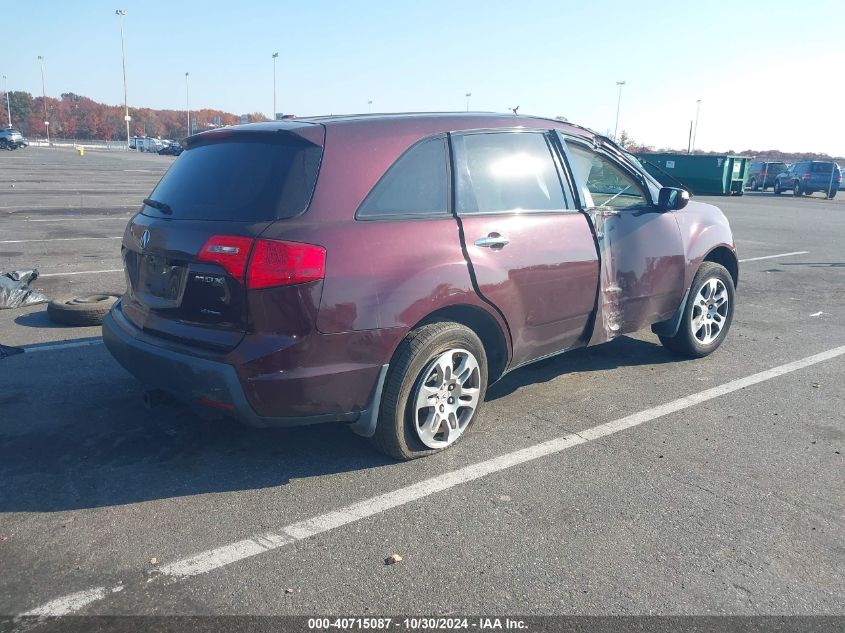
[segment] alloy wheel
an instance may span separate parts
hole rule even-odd
[[[458,439],[467,427],[477,409],[479,402],[481,375],[478,362],[472,353],[464,349],[452,349],[438,355],[421,372],[414,400],[413,423],[417,435],[424,445],[430,448],[440,449],[450,445]]]
[[[698,342],[703,345],[712,344],[722,333],[726,323],[729,307],[728,292],[722,280],[715,278],[709,278],[701,287],[694,300],[690,321],[690,327],[693,335]]]

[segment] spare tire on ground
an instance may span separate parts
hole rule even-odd
[[[79,297],[62,299],[51,301],[47,307],[49,318],[56,323],[75,326],[92,326],[102,324],[103,319],[120,295],[108,294],[93,294]]]

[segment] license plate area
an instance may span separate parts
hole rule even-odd
[[[150,307],[163,308],[171,308],[180,306],[184,294],[187,269],[185,265],[175,265],[164,257],[148,254],[140,255],[138,274],[138,282],[137,291],[143,296],[145,301]]]

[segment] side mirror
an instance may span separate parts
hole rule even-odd
[[[690,197],[689,192],[684,189],[669,187],[662,187],[659,192],[658,201],[658,208],[662,211],[670,211],[683,209],[689,201]]]

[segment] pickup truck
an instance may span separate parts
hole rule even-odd
[[[103,321],[104,341],[115,358],[144,384],[147,405],[182,401],[204,415],[228,415],[259,427],[341,422],[396,459],[410,459],[443,450],[465,435],[479,415],[488,384],[529,363],[650,327],[669,350],[688,357],[707,356],[726,340],[733,314],[739,264],[729,223],[717,207],[690,199],[686,190],[660,186],[635,159],[609,139],[571,123],[529,116],[444,113],[316,117],[235,126],[194,135],[125,229],[122,248],[129,288]]]

